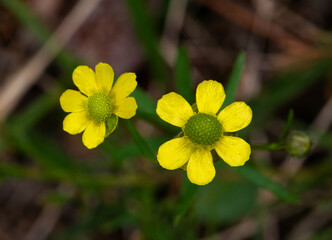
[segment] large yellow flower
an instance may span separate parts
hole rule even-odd
[[[85,146],[90,149],[98,146],[117,126],[118,117],[128,119],[132,117],[136,114],[137,105],[134,97],[128,97],[134,90],[137,85],[135,73],[124,73],[119,77],[113,87],[114,73],[112,67],[105,63],[99,63],[95,68],[95,72],[87,66],[79,66],[74,70],[72,78],[74,83],[80,91],[71,90],[67,90],[60,96],[60,102],[62,109],[66,112],[71,112],[65,118],[63,122],[63,129],[70,134],[77,134],[84,131],[82,139]]]
[[[183,133],[182,137],[175,138],[161,145],[158,152],[157,159],[162,167],[171,170],[177,169],[186,165],[187,175],[190,181],[198,185],[205,185],[212,181],[215,175],[215,170],[211,150],[215,149],[218,154],[225,162],[231,166],[242,166],[249,159],[251,151],[250,145],[242,139],[231,135],[239,130],[248,126],[252,118],[252,111],[250,107],[243,102],[235,102],[226,107],[218,113],[223,103],[226,96],[222,84],[216,81],[208,80],[199,84],[196,91],[196,103],[198,111],[196,113],[189,104],[183,97],[176,93],[172,92],[163,96],[158,102],[157,107],[157,113],[161,119],[171,124],[182,128]]]

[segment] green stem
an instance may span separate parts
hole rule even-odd
[[[283,130],[278,141],[280,143],[282,143],[286,138],[288,134],[292,124],[294,116],[294,112],[291,108],[288,115],[288,118]]]
[[[283,144],[276,142],[273,143],[265,144],[251,145],[251,147],[253,150],[274,151],[279,151],[287,149],[285,148],[287,147]]]
[[[126,120],[127,126],[127,128],[132,136],[135,143],[142,154],[144,156],[153,162],[157,162],[156,156],[155,155],[153,151],[150,147],[137,130],[136,128],[131,121],[132,120]]]

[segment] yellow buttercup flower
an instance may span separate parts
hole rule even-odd
[[[74,83],[80,91],[71,90],[67,90],[60,96],[60,102],[62,109],[66,112],[71,112],[65,118],[63,122],[63,129],[70,134],[77,134],[84,131],[82,139],[85,146],[90,149],[96,147],[103,142],[105,138],[117,127],[118,117],[128,119],[132,117],[136,114],[137,105],[134,97],[128,97],[134,90],[137,85],[136,77],[135,73],[124,73],[119,77],[113,87],[114,73],[112,67],[105,63],[99,63],[95,68],[95,72],[87,66],[78,66],[74,71],[72,77]]]
[[[242,166],[249,159],[251,152],[250,145],[242,139],[231,135],[235,132],[248,126],[252,118],[252,111],[250,107],[243,102],[235,102],[226,107],[218,113],[223,103],[226,96],[222,84],[216,81],[208,80],[199,84],[196,90],[196,103],[198,111],[196,113],[189,104],[183,97],[176,93],[172,92],[163,96],[158,102],[157,107],[157,113],[161,119],[175,126],[182,128],[183,136],[170,140],[159,147],[157,158],[160,165],[166,169],[173,170],[185,166],[187,171],[187,176],[192,183],[199,185],[205,185],[212,181],[215,175],[215,170],[211,150],[215,149],[217,153],[225,162],[231,166]]]

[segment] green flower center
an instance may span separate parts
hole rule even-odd
[[[107,95],[100,93],[96,93],[88,98],[88,112],[91,118],[99,122],[105,121],[105,120],[111,116],[112,112],[112,106],[110,100],[110,99]]]
[[[184,127],[184,134],[193,142],[197,144],[206,145],[206,146],[211,145],[218,141],[222,135],[222,126],[218,119],[214,116],[207,114],[203,113],[199,113],[189,118],[187,122]]]

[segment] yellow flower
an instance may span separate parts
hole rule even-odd
[[[103,142],[105,138],[117,127],[118,117],[128,119],[132,117],[136,114],[137,105],[134,97],[128,97],[134,90],[137,85],[135,73],[124,73],[118,78],[113,87],[114,73],[112,67],[105,63],[99,63],[95,68],[95,72],[87,66],[78,66],[74,71],[72,77],[74,83],[80,91],[71,90],[67,90],[60,96],[60,102],[62,109],[66,112],[71,112],[65,118],[63,122],[63,129],[70,134],[77,134],[84,131],[82,139],[85,146],[90,149],[96,147]]]
[[[250,145],[242,139],[234,136],[230,134],[248,126],[252,118],[252,111],[250,107],[243,102],[235,102],[218,112],[223,103],[226,96],[222,84],[216,81],[208,80],[199,84],[196,90],[196,101],[198,112],[196,113],[185,99],[177,93],[172,92],[163,96],[158,102],[157,107],[157,113],[161,119],[171,124],[182,128],[183,136],[169,141],[160,146],[157,157],[160,165],[164,168],[171,170],[177,169],[186,165],[187,175],[191,182],[198,185],[205,185],[212,181],[215,175],[215,170],[211,150],[215,149],[217,153],[225,162],[231,166],[242,166],[249,159],[251,152]]]

